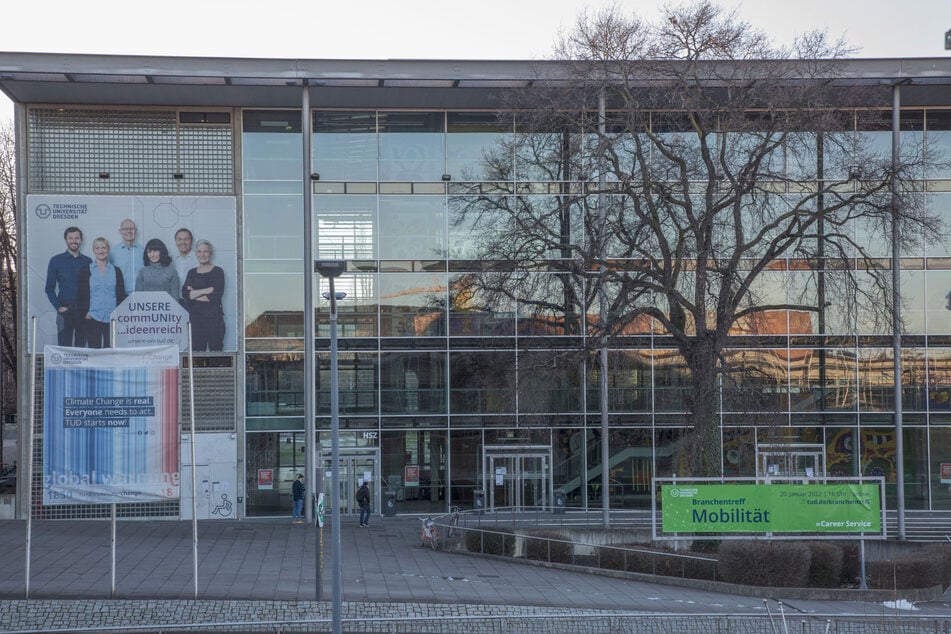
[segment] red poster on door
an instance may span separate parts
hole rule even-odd
[[[258,490],[273,490],[273,469],[258,469]]]
[[[408,487],[415,487],[419,486],[419,465],[406,465],[404,468],[404,485]]]

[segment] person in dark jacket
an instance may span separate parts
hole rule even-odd
[[[368,524],[371,512],[371,495],[369,490],[367,481],[363,481],[363,482],[357,491],[355,497],[360,509],[360,527],[368,527]]]
[[[292,486],[292,496],[293,504],[292,517],[293,523],[303,523],[302,510],[305,492],[304,477],[301,473],[294,482]]]
[[[189,313],[192,330],[192,350],[202,352],[207,350],[220,352],[223,348],[225,325],[222,304],[225,282],[223,269],[210,263],[214,253],[212,245],[206,240],[199,240],[195,248],[195,255],[199,265],[188,272],[185,279],[181,294],[183,305]]]
[[[84,346],[83,326],[84,314],[76,306],[79,272],[93,261],[79,251],[83,241],[83,233],[78,227],[70,226],[64,232],[66,251],[52,257],[49,262],[46,279],[45,291],[53,307],[57,312],[57,343],[61,346]]]

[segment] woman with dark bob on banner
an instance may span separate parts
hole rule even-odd
[[[192,350],[197,351],[219,351],[223,349],[223,345],[225,326],[222,303],[225,279],[223,269],[210,263],[214,252],[212,245],[206,240],[198,240],[195,249],[195,255],[199,264],[188,271],[181,293],[184,306],[189,312],[192,331]]]
[[[126,297],[124,280],[121,270],[109,261],[110,245],[105,237],[97,237],[93,242],[93,250],[94,258],[91,264],[80,269],[78,273],[77,288],[77,308],[84,317],[82,331],[85,346],[91,348],[111,348],[111,335],[110,331],[111,313]]]
[[[172,259],[165,244],[160,239],[154,238],[147,241],[143,254],[143,267],[137,272],[135,288],[136,291],[165,291],[176,301],[181,298],[181,283],[175,267],[172,263]]]

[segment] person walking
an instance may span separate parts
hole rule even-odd
[[[292,498],[293,502],[292,519],[293,523],[304,523],[302,516],[302,510],[305,492],[304,477],[301,473],[294,482],[292,486]]]
[[[368,527],[368,524],[371,512],[371,497],[367,481],[363,481],[356,493],[356,500],[360,508],[360,527]]]

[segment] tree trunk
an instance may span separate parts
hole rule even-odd
[[[701,335],[702,341],[684,351],[685,360],[690,371],[690,383],[691,389],[687,396],[689,429],[684,438],[679,469],[683,470],[684,475],[690,475],[698,477],[716,477],[722,474],[721,447],[719,428],[719,399],[718,380],[719,352],[711,336]]]

